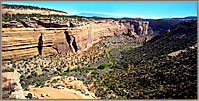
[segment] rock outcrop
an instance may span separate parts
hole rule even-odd
[[[44,55],[42,56],[54,55],[58,53],[77,52],[81,52],[87,50],[94,43],[98,42],[101,38],[106,37],[117,35],[120,35],[125,33],[130,35],[131,36],[136,36],[147,35],[148,23],[149,22],[143,21],[145,22],[137,21],[127,21],[123,22],[119,21],[113,21],[115,22],[94,23],[94,22],[83,26],[77,27],[70,29],[62,29],[56,30],[56,28],[53,30],[25,30],[28,28],[16,28],[17,30],[13,29],[9,30],[10,29],[6,29],[2,34],[2,54],[3,62],[16,60],[34,56],[37,55]]]
[[[6,72],[2,73],[2,82],[3,80],[2,84],[2,88],[4,89],[8,89],[11,93],[9,97],[9,98],[24,99],[25,99],[24,93],[21,85],[19,82],[20,82],[20,75],[16,70],[13,72]],[[3,89],[3,94],[5,94],[4,92],[6,92],[6,90],[4,90]]]

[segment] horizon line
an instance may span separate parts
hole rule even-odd
[[[70,13],[66,10],[60,10],[47,7],[41,7],[33,5],[23,4],[10,4],[6,1],[2,2],[2,6],[4,4],[11,5],[17,5],[30,6],[34,7],[45,8],[58,11],[66,12],[66,13],[78,16],[82,16],[78,14],[84,13],[91,14],[92,14],[106,15],[108,17],[101,16],[97,16],[95,17],[109,18],[134,18],[149,19],[165,19],[180,18],[193,17],[197,17],[197,15],[192,15],[178,16],[173,16],[167,17],[169,16],[165,17],[152,17],[148,16],[150,17],[146,16],[148,17],[144,16],[134,15],[118,14],[110,14],[106,13],[92,12],[85,12],[73,13],[75,12]],[[95,16],[83,16],[86,17],[93,17]]]

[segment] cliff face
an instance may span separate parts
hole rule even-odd
[[[147,21],[138,21],[134,20],[128,21],[124,20],[119,22],[124,23],[125,23],[125,27],[126,25],[128,29],[131,33],[128,34],[132,35],[134,34],[139,35],[147,35],[148,33],[149,22]]]
[[[2,33],[2,57],[3,61],[7,61],[16,60],[33,56],[37,55],[41,52],[42,55],[52,55],[57,53],[57,52],[52,46],[56,47],[56,44],[58,44],[64,40],[65,40],[65,37],[63,33],[62,33],[63,31],[25,31],[10,31]],[[43,41],[43,44],[41,45],[40,46],[39,41]],[[42,35],[41,33],[43,33],[43,37]]]
[[[49,30],[51,31],[44,30],[36,31],[32,30],[26,31],[4,31],[2,34],[2,55],[3,62],[16,60],[20,59],[34,56],[39,54],[44,56],[53,55],[58,53],[77,52],[81,52],[87,50],[93,43],[97,42],[103,37],[118,35],[120,34],[127,33],[130,35],[132,32],[135,35],[145,35],[147,34],[148,22],[140,22],[133,21],[129,22],[125,22],[99,23],[91,23],[87,25],[75,29],[69,30]]]
[[[123,25],[119,25],[116,23],[112,24],[102,23],[96,24],[92,23],[83,28],[79,30],[74,30],[66,31],[65,33],[68,38],[66,39],[68,39],[70,35],[70,40],[68,40],[68,42],[70,46],[71,47],[73,52],[82,51],[83,51],[90,47],[94,43],[99,41],[102,37],[113,36],[116,34],[118,34],[127,33],[128,31],[126,26],[122,24]]]

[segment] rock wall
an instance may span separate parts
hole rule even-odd
[[[47,55],[53,55],[58,53],[57,49],[60,50],[60,49],[61,48],[56,45],[63,43],[65,39],[65,34],[64,36],[63,31],[49,31],[43,30],[41,31],[11,31],[3,32],[2,35],[2,58],[3,62],[6,61],[16,60],[34,56],[37,55],[39,55],[39,51],[41,51],[42,55],[46,56]],[[44,43],[40,45],[39,42],[41,39],[43,42]],[[41,38],[41,36],[43,32],[43,36]],[[40,48],[38,47],[41,46]]]
[[[71,41],[67,43],[71,43],[70,44],[71,49],[72,47],[74,48],[73,50],[72,48],[73,52],[81,51],[79,52],[84,51],[91,46],[92,46],[92,44],[97,42],[103,37],[114,36],[117,32],[117,34],[128,33],[128,29],[124,24],[120,25],[113,23],[115,24],[102,23],[96,24],[92,23],[86,27],[83,28],[79,30],[74,30],[66,31],[65,34],[71,37]]]
[[[18,31],[20,30],[14,31],[4,31],[2,34],[2,56],[3,62],[12,61],[25,58],[31,57],[39,54],[45,56],[58,54],[57,53],[77,52],[78,53],[87,50],[92,44],[97,42],[103,37],[105,37],[117,35],[125,33],[131,34],[132,33],[140,35],[144,34],[145,36],[147,33],[148,23],[144,22],[130,21],[132,22],[123,22],[101,23],[95,24],[97,23],[91,23],[87,25],[80,28],[69,30],[44,30],[36,31],[32,30],[26,31]]]

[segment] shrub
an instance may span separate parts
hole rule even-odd
[[[32,77],[31,73],[27,78],[30,79],[28,78],[32,78]]]
[[[108,48],[106,48],[105,51],[106,54],[108,59],[110,59],[111,58],[108,52]]]
[[[61,76],[66,76],[68,73],[69,72],[61,72]]]
[[[109,62],[109,66],[112,67],[114,63],[114,61],[112,60],[110,61]]]
[[[95,67],[83,67],[82,70],[95,70],[97,68]]]
[[[23,78],[24,76],[25,75],[21,75],[20,78]]]
[[[37,81],[36,84],[38,86],[43,85],[45,84],[41,81]]]
[[[91,73],[92,74],[97,74],[98,72],[96,70]]]
[[[14,68],[10,68],[10,72],[14,72]]]
[[[71,72],[70,67],[68,67],[66,72]]]
[[[79,72],[81,69],[79,65],[77,69]]]
[[[25,96],[27,99],[29,99],[27,98],[32,99],[32,94],[30,93],[29,92],[27,96]]]
[[[100,69],[108,68],[108,64],[104,63],[102,64],[97,68]]]
[[[53,74],[55,75],[58,74],[57,70],[56,72],[55,70]]]
[[[34,71],[30,73],[34,76],[38,76],[38,73]]]
[[[28,91],[28,88],[25,88],[24,91]]]
[[[27,69],[27,72],[30,72],[30,69]]]
[[[42,71],[50,72],[49,71],[49,70],[45,68],[43,68]]]
[[[74,86],[69,86],[69,89],[72,89],[73,87]]]

